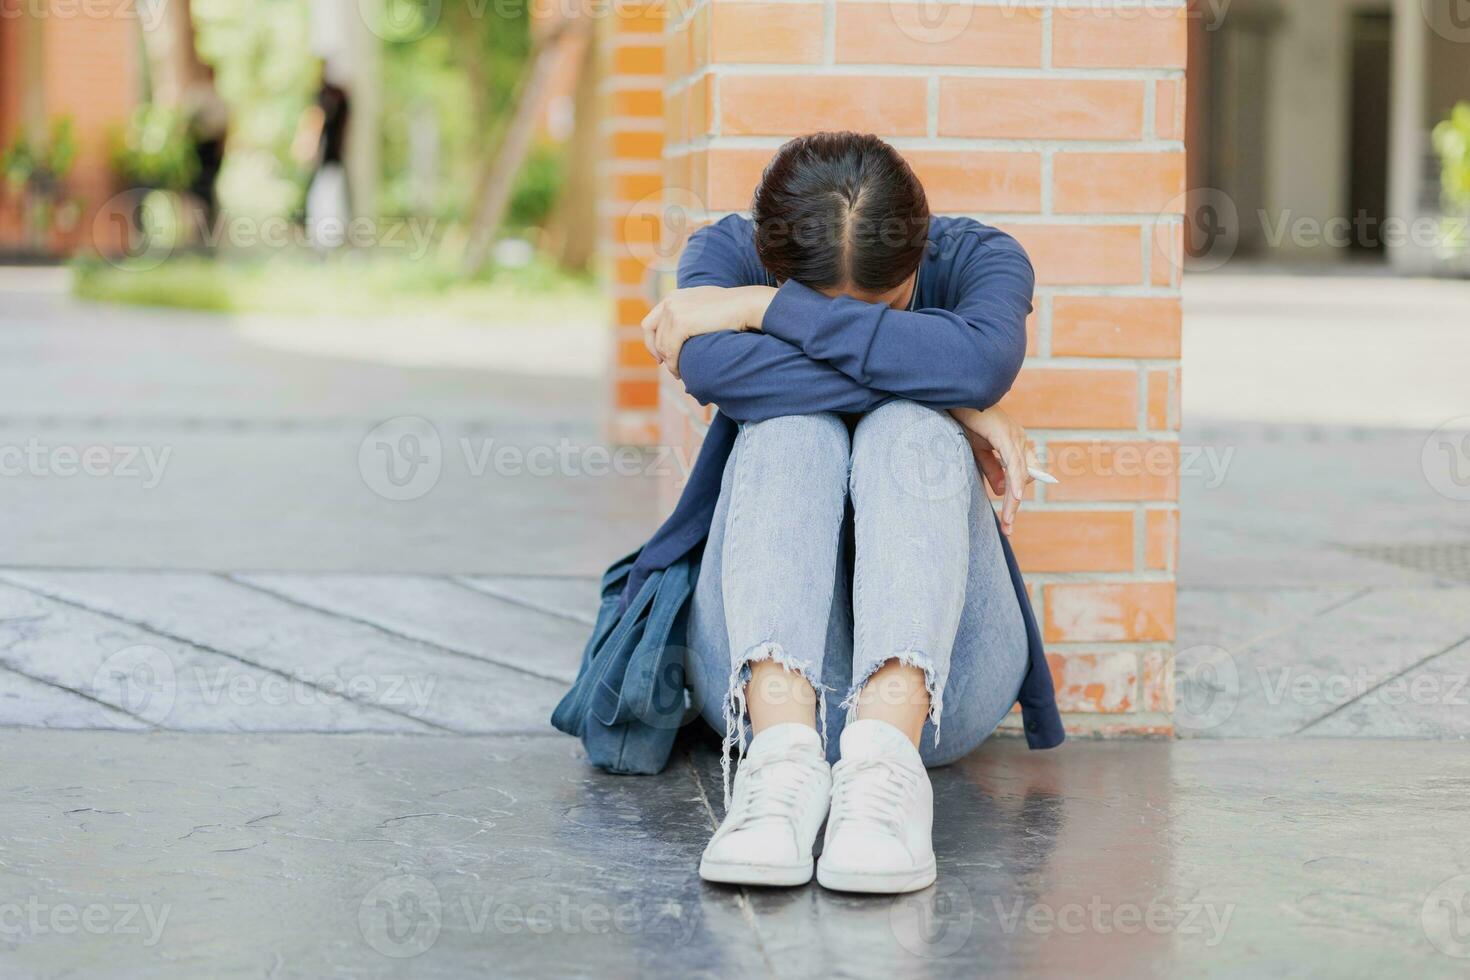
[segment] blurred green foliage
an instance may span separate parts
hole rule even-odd
[[[564,155],[561,148],[544,144],[534,148],[525,163],[510,201],[506,221],[512,230],[543,226],[551,213],[561,188],[564,172]]]
[[[21,199],[30,231],[35,235],[42,235],[58,224],[63,224],[75,217],[78,204],[67,195],[65,181],[75,162],[77,151],[73,122],[68,115],[54,118],[45,136],[33,141],[23,130],[0,154],[0,170],[8,191]]]
[[[45,137],[34,142],[22,130],[0,156],[0,169],[12,191],[28,187],[46,190],[63,182],[75,162],[77,148],[73,122],[70,117],[62,116],[54,119]]]
[[[1433,144],[1441,159],[1441,180],[1443,195],[1447,205],[1461,211],[1470,211],[1470,102],[1460,101],[1453,109],[1449,117],[1438,124],[1433,131]]]
[[[382,40],[382,121],[380,217],[427,216],[449,225],[469,220],[485,162],[494,153],[531,48],[529,4],[455,0],[430,5],[406,0],[386,0],[392,8],[373,23]],[[233,212],[263,217],[294,213],[300,208],[308,175],[290,155],[290,145],[303,111],[312,102],[320,74],[308,43],[308,0],[193,0],[199,57],[214,67],[216,87],[231,111],[231,133],[218,188],[222,205]],[[553,150],[538,150],[519,178],[509,221],[517,229],[542,224],[554,203],[562,168]],[[417,137],[433,144],[427,157],[432,173],[415,172],[414,126],[426,127]]]
[[[146,102],[135,110],[126,128],[112,135],[110,155],[112,168],[129,186],[175,191],[186,190],[199,173],[199,161],[188,127],[188,120],[183,111]]]
[[[196,27],[196,46],[201,60],[214,67],[216,89],[230,109],[230,133],[217,191],[222,207],[241,214],[267,218],[296,212],[304,195],[305,175],[290,154],[290,145],[304,109],[314,100],[320,69],[309,48],[309,14],[307,0],[192,0],[191,11]]]
[[[470,220],[485,164],[496,151],[502,130],[514,107],[518,84],[532,49],[527,3],[487,3],[482,0],[443,0],[431,25],[421,19],[437,5],[388,0],[397,4],[384,20],[396,26],[397,38],[390,31],[384,45],[383,131],[381,212],[389,216],[416,215],[458,224]],[[549,146],[536,150],[519,176],[506,222],[516,231],[542,225],[551,211],[561,182],[562,168],[559,153]],[[417,138],[433,140],[434,174],[416,173],[414,159],[415,127],[422,127]],[[425,187],[431,188],[430,200],[423,200]]]
[[[607,300],[589,277],[569,276],[542,259],[515,270],[501,270],[484,279],[464,280],[455,264],[432,259],[406,260],[401,257],[353,257],[353,261],[327,262],[306,261],[284,254],[271,261],[218,262],[201,256],[176,256],[153,268],[120,267],[94,260],[73,263],[73,293],[88,300],[221,311],[402,317],[406,323],[434,317],[462,318],[491,325],[573,319],[602,320]]]
[[[470,222],[485,173],[502,139],[532,47],[527,4],[465,0],[383,0],[390,8],[371,28],[381,40],[381,181],[376,220],[418,219],[422,227],[455,237]],[[589,278],[565,274],[542,259],[466,279],[456,258],[438,256],[429,237],[424,250],[411,256],[364,249],[323,256],[298,248],[234,251],[229,262],[177,251],[186,243],[164,236],[161,246],[173,254],[165,261],[113,265],[92,259],[74,263],[73,289],[81,297],[103,301],[227,311],[469,317],[489,323],[603,315],[605,301]],[[284,219],[299,215],[310,173],[291,153],[304,111],[314,103],[321,68],[309,45],[309,0],[191,0],[198,54],[214,71],[215,88],[229,110],[229,134],[216,192],[230,221]],[[171,191],[186,187],[197,174],[198,163],[184,118],[159,107],[145,106],[114,141],[113,164],[134,185]],[[556,202],[564,167],[558,147],[536,147],[522,169],[508,209],[507,229],[520,233],[543,225]],[[173,203],[174,194],[150,195]]]

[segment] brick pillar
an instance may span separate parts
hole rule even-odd
[[[54,229],[44,245],[63,254],[92,242],[94,213],[116,190],[109,162],[109,134],[125,125],[141,97],[141,72],[136,4],[121,0],[95,0],[93,4],[53,5],[0,0],[0,147],[7,145],[22,129],[43,138],[56,118],[71,117],[78,153],[66,186],[82,213],[70,229]],[[0,188],[0,249],[19,249],[29,245],[6,188]]]
[[[969,214],[1014,233],[1034,259],[1038,283],[1024,372],[1004,405],[1025,424],[1061,485],[1037,488],[1017,522],[1015,544],[1046,636],[1061,704],[1073,732],[1171,732],[1175,562],[1178,530],[1179,259],[1182,227],[1185,7],[1070,9],[1048,6],[865,2],[846,0],[778,3],[698,0],[672,9],[665,27],[665,211],[707,220],[747,207],[762,165],[784,138],[816,129],[876,130],[915,164],[936,213]],[[660,430],[666,444],[696,444],[708,416],[666,375],[660,381]]]
[[[642,344],[638,326],[656,295],[661,274],[674,260],[664,252],[660,234],[663,130],[663,0],[618,0],[598,22],[600,47],[606,61],[602,71],[603,126],[599,218],[603,226],[605,279],[610,285],[613,301],[608,428],[611,439],[621,443],[650,444],[657,442],[658,370]]]

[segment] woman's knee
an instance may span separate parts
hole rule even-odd
[[[740,430],[738,450],[742,457],[748,454],[793,460],[809,467],[839,466],[845,475],[851,451],[850,439],[846,425],[836,413],[815,413],[811,414],[780,416],[757,422],[745,423]]]
[[[852,437],[851,478],[855,501],[862,490],[873,493],[896,489],[906,496],[932,501],[950,499],[967,505],[976,470],[973,455],[959,423],[949,414],[906,400],[899,399],[887,402],[862,417]]]

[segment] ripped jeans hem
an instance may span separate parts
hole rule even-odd
[[[817,708],[817,729],[824,754],[827,746],[827,717],[825,688],[812,674],[810,667],[793,659],[781,644],[772,640],[752,645],[742,657],[733,663],[725,697],[722,705],[725,734],[722,744],[721,766],[725,808],[727,813],[730,806],[732,782],[731,767],[731,749],[735,749],[737,762],[743,760],[746,748],[747,706],[746,688],[751,680],[751,664],[764,661],[773,662],[806,680],[815,693]]]
[[[932,659],[917,650],[905,650],[875,661],[861,678],[856,678],[838,707],[846,711],[845,724],[850,724],[857,720],[860,696],[873,675],[891,661],[922,670],[925,678],[925,686],[929,699],[928,720],[934,725],[934,747],[939,746],[944,687],[932,663]]]

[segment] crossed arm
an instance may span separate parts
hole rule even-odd
[[[682,379],[689,394],[738,421],[757,421],[782,415],[822,412],[863,413],[894,397],[905,398],[951,414],[964,426],[986,480],[1003,499],[1001,526],[1009,534],[1028,477],[1025,431],[994,404],[1009,390],[1024,357],[1025,329],[1033,282],[1030,264],[1021,250],[977,248],[960,271],[949,309],[898,310],[845,297],[830,298],[791,281],[778,288],[749,284],[760,276],[725,228],[717,225],[697,232],[679,269],[679,289],[663,299],[644,321],[645,340],[666,369]]]

